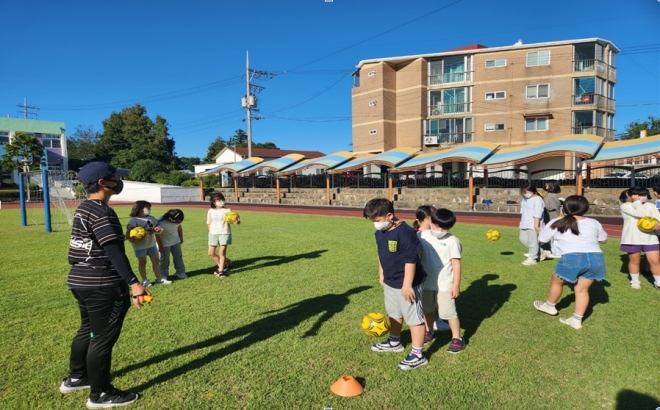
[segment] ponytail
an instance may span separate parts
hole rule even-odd
[[[589,203],[587,199],[581,196],[573,195],[566,198],[563,205],[563,212],[565,216],[563,218],[556,221],[549,227],[552,229],[556,229],[558,232],[563,233],[570,229],[571,233],[577,236],[579,234],[578,222],[575,216],[582,216],[589,210]]]

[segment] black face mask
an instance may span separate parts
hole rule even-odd
[[[116,183],[114,187],[107,187],[111,190],[117,195],[121,193],[123,189],[124,185],[122,180],[105,180],[108,181]]]

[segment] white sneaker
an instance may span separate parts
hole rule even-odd
[[[581,321],[578,321],[572,317],[568,318],[559,318],[559,321],[564,324],[568,325],[574,328],[575,329],[581,329],[582,327]]]
[[[522,262],[522,265],[527,266],[531,266],[537,264],[537,262],[536,260],[531,258],[527,258],[526,260]]]
[[[542,250],[540,254],[540,261],[542,261],[544,260],[552,254],[551,251],[543,250]]]
[[[524,257],[529,258],[530,256],[530,254],[528,253],[524,253],[523,256],[526,256]]]
[[[175,274],[177,278],[182,279],[186,279],[187,277],[188,276],[184,273],[177,273]]]
[[[549,306],[544,302],[540,301],[536,301],[532,303],[536,309],[540,311],[548,314],[553,316],[558,314],[558,313],[557,309],[553,306]]]
[[[152,283],[147,279],[145,279],[142,283],[143,287],[148,287],[152,286]]]
[[[560,259],[561,257],[561,255],[557,255],[552,253],[549,253],[547,256],[547,258],[554,259]]]
[[[159,279],[158,279],[153,283],[156,284],[172,284],[172,281],[167,280],[164,276],[163,278]]]
[[[630,281],[630,287],[633,289],[637,289],[635,290],[641,289],[641,282],[639,281]]]

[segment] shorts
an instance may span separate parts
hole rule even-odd
[[[232,242],[231,234],[213,234],[209,233],[208,236],[208,246],[223,246],[231,244]]]
[[[563,254],[554,269],[554,274],[560,278],[567,282],[574,283],[580,278],[600,281],[606,279],[606,271],[604,257],[602,253],[570,253],[568,254]]]
[[[415,295],[414,301],[409,302],[404,299],[400,289],[393,288],[385,284],[384,289],[385,308],[388,316],[395,319],[403,319],[408,326],[414,326],[424,324],[424,316],[422,308],[422,302],[421,297],[423,289],[423,283],[413,287]]]
[[[424,313],[429,314],[434,313],[437,309],[438,317],[444,320],[457,319],[458,317],[455,304],[455,300],[450,296],[449,292],[443,292],[427,290],[424,290],[422,296],[422,304]]]
[[[621,244],[620,249],[622,252],[631,253],[649,252],[656,251],[660,251],[660,244],[644,245],[631,245]]]
[[[136,258],[142,258],[148,256],[158,255],[159,254],[157,246],[155,246],[148,248],[144,249],[134,250]]]

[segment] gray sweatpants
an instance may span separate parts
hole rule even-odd
[[[534,259],[538,259],[540,246],[539,248],[538,236],[537,232],[533,229],[521,229],[519,237],[520,242],[528,248],[529,258]]]
[[[169,270],[170,262],[170,254],[172,255],[174,262],[175,274],[185,274],[185,266],[183,261],[181,245],[182,244],[178,243],[169,247],[164,247],[162,253],[160,253],[160,268],[162,277],[167,278]]]

